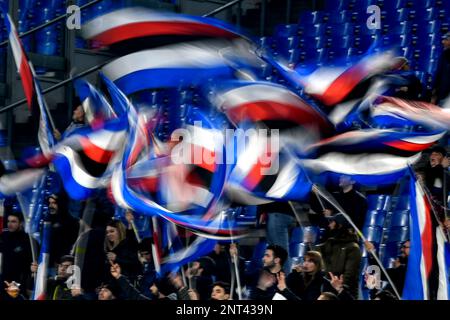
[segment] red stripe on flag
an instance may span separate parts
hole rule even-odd
[[[329,125],[321,115],[313,109],[307,105],[297,106],[274,101],[261,100],[242,104],[238,106],[227,109],[226,112],[234,122],[239,122],[243,120],[261,121],[270,120],[284,120],[304,125],[307,124],[318,124],[323,129],[329,129]]]
[[[364,78],[366,75],[363,66],[358,65],[347,70],[343,73],[327,88],[323,94],[313,95],[323,102],[326,106],[331,106],[336,104],[343,100]]]
[[[393,147],[397,149],[408,151],[412,151],[416,152],[417,151],[421,151],[426,149],[434,144],[434,142],[423,144],[418,144],[399,140],[401,141],[385,142],[383,144]]]
[[[270,151],[270,144],[267,144],[266,154],[262,155],[258,157],[257,161],[248,174],[245,178],[244,181],[243,185],[250,191],[254,189],[263,178],[262,170],[271,168],[272,162],[272,154]],[[268,163],[263,163],[263,157],[263,156],[267,158],[265,159],[270,158],[270,162]]]
[[[191,158],[190,159],[191,163],[189,164],[193,164],[202,168],[210,172],[214,172],[216,167],[215,158],[215,152],[210,150],[194,144],[190,144],[190,154]]]
[[[180,22],[168,21],[158,21],[156,22],[137,22],[119,26],[108,30],[92,38],[93,41],[97,42],[101,45],[106,46],[119,42],[136,38],[152,36],[173,35],[208,36],[230,38],[235,38],[237,35],[224,29],[209,25],[196,22],[178,21]]]
[[[20,75],[22,80],[24,91],[29,109],[31,110],[34,94],[35,96],[35,91],[33,82],[33,78],[29,64],[24,53],[22,53],[22,58],[20,68]]]
[[[109,162],[112,157],[114,153],[113,151],[105,150],[92,143],[88,138],[82,137],[80,140],[81,145],[85,154],[91,159],[99,163],[106,164]]]
[[[427,278],[429,276],[432,269],[433,261],[433,251],[432,253],[433,245],[433,237],[431,215],[431,205],[427,200],[425,194],[423,198],[425,209],[425,222],[423,230],[421,235],[422,247],[422,253],[425,263],[425,270]]]

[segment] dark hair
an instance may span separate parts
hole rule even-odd
[[[389,291],[387,290],[380,290],[382,291],[378,291],[375,295],[375,299],[383,300],[388,301],[393,301],[398,300],[396,296]]]
[[[324,300],[339,300],[337,296],[334,294],[330,292],[323,292],[320,294],[327,298],[327,299]]]
[[[69,255],[65,255],[61,257],[59,261],[59,264],[61,264],[65,262],[72,262],[70,263],[74,264],[74,256]]]
[[[230,294],[230,284],[227,283],[222,281],[217,281],[212,284],[212,288],[216,287],[214,286],[218,286],[222,288],[223,288],[226,294]]]
[[[279,258],[280,260],[280,265],[284,265],[285,261],[287,260],[288,254],[286,250],[282,247],[277,245],[269,245],[266,250],[272,250],[274,255],[274,258]]]
[[[430,154],[436,152],[434,153],[439,153],[443,155],[445,157],[447,154],[447,152],[445,148],[441,146],[438,145],[433,147],[430,150]]]
[[[9,216],[13,216],[18,218],[20,222],[23,222],[24,220],[23,214],[21,212],[17,212],[13,211],[14,212],[10,212],[8,216],[9,218]]]
[[[316,271],[313,273],[316,273],[322,271],[324,267],[324,262],[321,253],[317,251],[309,251],[304,254],[304,258],[308,258],[311,259],[316,266]]]

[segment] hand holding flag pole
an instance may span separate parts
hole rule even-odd
[[[330,193],[319,186],[314,184],[311,190],[320,196],[321,196],[329,202],[337,210],[341,213],[363,241],[364,243],[368,242],[366,238],[356,225],[355,225],[351,219],[345,212],[343,209],[337,202]],[[376,253],[375,247],[368,250],[375,259],[386,278],[393,289],[398,299],[401,300],[401,297],[397,289],[389,275],[380,260]]]

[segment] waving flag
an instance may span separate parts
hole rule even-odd
[[[216,95],[214,103],[221,111],[225,112],[229,119],[235,124],[245,121],[257,122],[262,121],[268,124],[268,126],[281,129],[285,127],[300,126],[317,129],[322,133],[329,133],[333,127],[324,114],[318,109],[306,102],[293,92],[282,86],[268,82],[253,82],[235,81],[227,84],[232,88],[221,92]]]
[[[44,155],[48,154],[50,150],[55,144],[55,139],[53,133],[54,126],[52,120],[48,107],[42,95],[39,84],[36,79],[36,75],[32,65],[29,61],[24,50],[21,42],[11,18],[6,12],[3,12],[5,19],[4,19],[8,33],[10,43],[16,65],[21,78],[28,106],[31,112],[36,112],[35,109],[39,106],[40,120],[38,132],[38,140]]]
[[[347,154],[338,152],[329,152],[315,159],[305,159],[301,161],[306,170],[313,175],[320,175],[334,177],[341,175],[346,175],[351,176],[353,180],[362,185],[369,186],[373,186],[396,183],[400,178],[404,176],[409,164],[412,164],[420,158],[420,153],[409,157],[378,153]]]
[[[32,188],[35,183],[40,180],[45,173],[45,169],[26,169],[17,172],[3,175],[0,179],[0,198],[3,198],[13,196],[17,193],[23,192],[28,189]]]
[[[411,244],[403,293],[403,299],[408,300],[423,300],[438,299],[449,300],[449,277],[448,270],[450,266],[448,262],[449,252],[449,244],[433,213],[433,204],[431,203],[419,181],[415,180],[415,175],[411,167],[410,174],[411,178],[410,187],[411,211],[410,224],[410,244]]]
[[[318,155],[322,155],[329,152],[339,152],[353,154],[370,152],[375,153],[385,153],[393,155],[411,156],[428,148],[445,135],[446,131],[420,132],[406,132],[393,129],[379,129],[373,128],[371,129],[365,129],[350,131],[322,140],[317,143],[310,145],[307,149],[313,154]]]
[[[450,128],[450,110],[441,108],[440,107],[426,102],[405,100],[393,97],[382,96],[376,101],[371,110],[373,122],[378,125],[389,126],[402,126],[421,125],[434,130],[438,129],[447,130]]]
[[[39,260],[38,271],[37,271],[35,287],[33,296],[33,300],[45,300],[46,296],[48,272],[49,263],[50,245],[51,222],[44,222],[43,227],[42,239],[41,246],[41,250]]]
[[[201,37],[214,38],[223,38],[230,39],[243,37],[233,27],[215,19],[171,13],[154,11],[147,8],[133,7],[118,10],[98,17],[84,24],[81,29],[84,38],[91,41],[94,47],[100,47],[121,44],[125,47],[130,45],[133,40],[142,40],[138,43],[142,45],[156,44],[164,38],[175,37],[179,40],[179,37],[194,39]]]
[[[81,101],[82,106],[84,110],[86,118],[88,122],[91,126],[97,126],[105,121],[116,117],[116,115],[108,101],[105,98],[98,90],[87,81],[82,79],[78,79],[74,82],[74,86]]]
[[[188,86],[201,83],[209,78],[225,78],[229,79],[232,75],[232,70],[220,54],[220,50],[224,48],[224,44],[200,42],[202,43],[180,44],[157,49],[145,50],[130,54],[117,59],[106,65],[102,70],[106,77],[115,83],[124,94],[128,95],[138,91],[146,89],[170,87]]]
[[[299,74],[297,78],[303,87],[306,93],[314,97],[327,106],[332,106],[343,101],[350,93],[354,89],[364,80],[379,73],[398,68],[400,62],[391,52],[369,54],[353,65],[349,67],[320,67],[314,70],[297,70]]]

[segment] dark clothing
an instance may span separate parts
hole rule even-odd
[[[22,284],[25,284],[30,272],[30,266],[32,262],[32,256],[29,237],[24,231],[13,232],[5,231],[0,234],[0,251],[3,255],[3,264],[2,281],[15,281]]]
[[[71,216],[66,212],[58,211],[58,214],[49,214],[49,220],[51,223],[50,244],[51,242],[50,251],[50,265],[54,265],[62,256],[70,253],[71,249],[77,238],[79,229],[79,224],[77,220]]]
[[[208,255],[214,260],[215,266],[212,272],[215,277],[215,281],[222,281],[231,284],[231,269],[234,273],[234,265],[232,262],[232,260],[227,248],[226,250],[217,254],[214,251]],[[239,256],[238,261],[238,270],[240,277],[242,283],[245,268],[245,260]]]
[[[127,234],[125,239],[120,242],[117,246],[108,252],[112,252],[116,254],[116,258],[114,262],[121,266],[122,274],[128,277],[131,281],[135,281],[141,269],[141,265],[138,259],[137,248],[137,242],[134,234],[132,230],[127,230]],[[106,273],[109,274],[110,267],[110,263],[105,256],[105,263]]]
[[[440,165],[432,167],[428,164],[423,168],[418,170],[423,172],[425,176],[425,184],[426,188],[430,191],[435,212],[439,215],[441,221],[445,221],[445,213],[443,209],[444,203],[444,190],[443,188],[445,183],[447,195],[450,189],[450,178],[447,170]]]
[[[359,272],[360,267],[361,253],[356,235],[349,233],[349,231],[345,229],[339,229],[330,231],[330,237],[322,244],[315,248],[322,253],[325,264],[326,273],[331,272],[337,276],[343,275],[344,279],[344,283],[349,289],[350,294],[355,297],[358,297]]]
[[[153,263],[145,263],[142,267],[142,271],[140,275],[138,277],[138,288],[142,293],[144,295],[151,298],[151,294],[150,289],[149,289],[156,280],[157,278],[157,274],[154,268],[154,267]]]
[[[260,277],[262,276],[273,277],[274,283],[269,287],[264,290],[260,288],[257,288],[258,284],[255,286],[250,288],[249,296],[249,300],[260,300],[265,301],[272,300],[273,297],[278,290],[277,285],[277,275],[264,268],[260,273]]]
[[[436,94],[438,104],[447,97],[450,93],[450,49],[444,50],[439,59],[438,64],[434,78],[434,84],[433,86],[435,96]]]
[[[73,298],[71,292],[66,283],[67,279],[59,279],[51,278],[53,279],[48,279],[47,284],[47,291],[46,300],[73,300]]]
[[[316,273],[313,277],[310,275],[302,272],[298,272],[294,270],[294,271],[287,276],[286,281],[287,286],[296,296],[302,300],[312,301],[317,299],[320,295],[322,291],[322,287],[325,281],[323,272]]]

